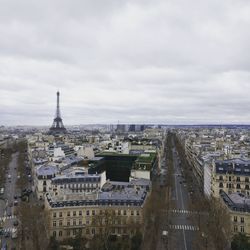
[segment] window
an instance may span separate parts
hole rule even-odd
[[[70,216],[70,211],[68,211],[67,214],[67,216]]]
[[[73,216],[76,216],[76,211],[73,211]]]
[[[56,216],[56,212],[54,212],[53,215],[54,219]]]
[[[124,211],[123,209],[123,215],[126,215],[127,214],[125,209]]]
[[[56,227],[56,221],[53,221],[53,227]]]
[[[138,209],[136,214],[137,214],[138,217],[140,214],[140,213]]]
[[[82,216],[82,211],[79,211],[79,216]]]
[[[223,180],[223,176],[219,176],[219,180]]]
[[[241,233],[244,233],[244,226],[241,226],[240,229]]]
[[[231,176],[229,176],[229,181],[231,181]]]
[[[70,226],[70,221],[68,220],[67,222],[67,226]]]
[[[89,215],[89,210],[87,210],[86,213],[86,215]]]
[[[75,227],[76,223],[76,220],[73,220],[73,224]]]
[[[240,177],[237,177],[236,180],[238,182],[240,182]]]
[[[249,185],[245,185],[245,189],[248,190],[249,190]]]
[[[241,187],[240,184],[237,184],[236,187],[238,189],[242,188]]]
[[[62,234],[62,231],[59,231],[59,235],[61,238]]]
[[[92,215],[95,215],[95,210],[92,210]]]
[[[53,231],[53,236],[56,237],[56,231]]]
[[[244,223],[244,217],[241,217],[241,223]]]
[[[70,236],[70,230],[67,230],[67,236]]]
[[[234,216],[234,222],[237,222],[237,216]]]
[[[62,217],[62,212],[59,212],[59,217]]]
[[[134,215],[134,211],[132,209],[131,211],[131,215],[133,216]]]
[[[93,227],[91,231],[92,235],[95,235],[95,229]]]
[[[82,225],[82,220],[79,220],[79,225]]]
[[[62,226],[62,220],[59,221],[59,226]]]
[[[103,213],[103,211],[101,209],[99,213],[100,213],[101,216]]]
[[[238,232],[238,227],[236,226],[234,226],[234,232]]]
[[[249,182],[249,178],[247,177],[245,177],[245,182]]]
[[[118,215],[121,215],[121,210],[118,210]]]
[[[221,181],[219,184],[220,189],[221,188],[223,188],[223,183]]]

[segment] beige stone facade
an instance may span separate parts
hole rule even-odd
[[[49,235],[51,236],[55,236],[57,240],[62,240],[67,238],[74,237],[79,234],[87,238],[92,238],[94,235],[103,233],[109,231],[109,234],[124,235],[132,234],[136,228],[142,228],[143,220],[143,212],[142,207],[138,206],[130,207],[121,206],[123,207],[98,206],[67,207],[59,208],[61,207],[54,208],[50,207],[47,202],[46,207],[47,212],[49,227],[48,225]]]
[[[250,236],[250,198],[249,198],[238,193],[228,194],[222,191],[220,195],[220,199],[222,203],[226,208],[230,216],[231,223],[231,229],[232,235],[239,233],[244,233],[248,236]]]
[[[229,194],[237,192],[247,195],[249,195],[250,193],[250,166],[248,161],[245,161],[237,159],[235,160],[231,160],[221,161],[214,163],[213,167],[211,183],[212,190],[212,194],[215,198],[220,196],[220,192],[223,191]]]

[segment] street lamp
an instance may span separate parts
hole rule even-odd
[[[203,231],[201,235],[202,237],[205,241],[205,245],[206,249],[207,250],[207,246],[208,244],[207,240],[207,236]]]
[[[167,248],[168,250],[168,231],[164,230],[163,232],[162,230],[162,238],[165,244],[165,245]]]

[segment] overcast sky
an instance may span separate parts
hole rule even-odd
[[[57,89],[61,94],[61,111],[64,124],[115,123],[154,123],[179,124],[232,123],[250,123],[250,0],[209,0],[205,1],[195,0],[91,0],[87,1],[83,0],[46,0],[40,1],[0,0],[0,125],[51,125],[55,113]]]

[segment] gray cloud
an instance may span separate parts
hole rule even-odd
[[[65,124],[126,122],[141,123],[250,123],[250,103],[248,95],[250,91],[250,58],[248,54],[250,39],[250,2],[243,0],[235,1],[231,0],[227,1],[169,0],[143,1],[139,0],[77,1],[72,2],[64,0],[34,2],[13,0],[7,1],[0,1],[0,122],[5,125],[25,124],[50,125],[55,111],[55,91],[61,90],[61,108]]]

